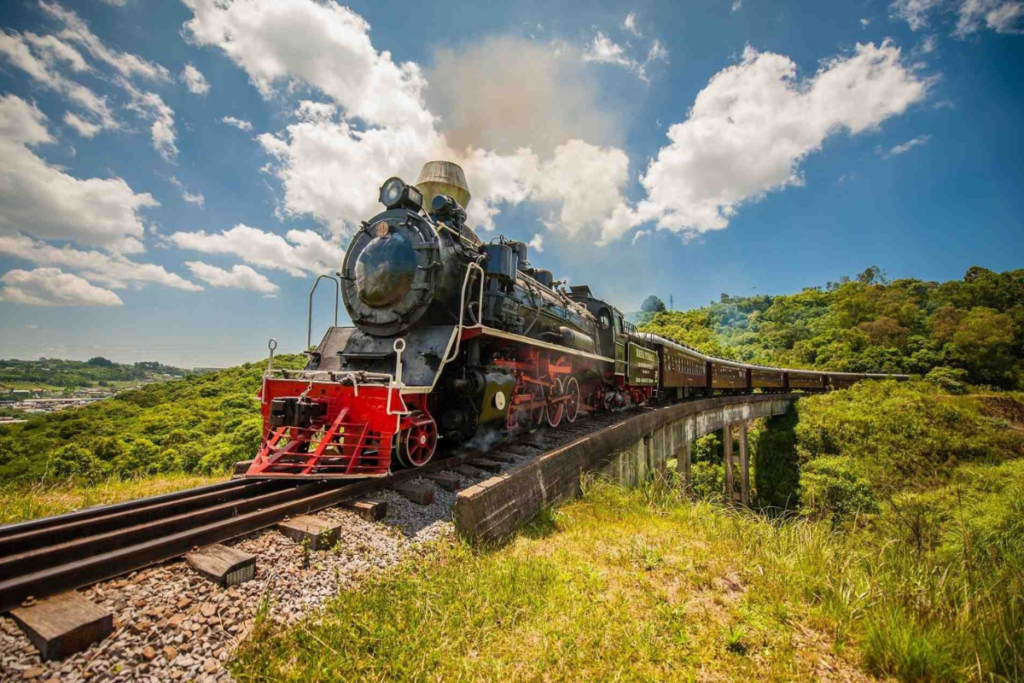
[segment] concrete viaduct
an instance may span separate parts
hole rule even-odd
[[[757,394],[753,395],[718,397],[692,401],[646,411],[547,453],[517,469],[495,476],[459,493],[455,508],[456,527],[461,534],[475,541],[495,541],[507,537],[544,508],[579,495],[581,474],[596,470],[624,485],[632,485],[649,478],[656,472],[665,473],[667,460],[676,456],[678,473],[686,487],[690,486],[691,445],[695,439],[718,430],[739,428],[739,454],[734,453],[732,439],[725,439],[726,497],[737,504],[749,505],[750,499],[747,423],[753,419],[785,414],[799,394]]]

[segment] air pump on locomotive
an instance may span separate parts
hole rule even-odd
[[[261,389],[264,424],[263,443],[246,476],[255,477],[357,478],[386,475],[397,467],[421,467],[432,458],[440,440],[459,444],[480,435],[575,421],[581,411],[608,410],[659,400],[720,392],[818,390],[848,385],[865,375],[781,370],[712,358],[658,336],[638,333],[615,307],[593,296],[588,286],[566,287],[549,272],[530,265],[527,244],[498,238],[484,244],[465,222],[470,193],[462,168],[446,161],[426,163],[415,186],[393,177],[380,186],[380,201],[387,209],[364,223],[352,240],[337,278],[325,275],[337,285],[353,326],[331,326],[302,371],[273,369],[273,355]]]

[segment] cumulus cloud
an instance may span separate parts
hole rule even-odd
[[[542,253],[544,240],[542,234],[536,233],[533,237],[527,244],[530,250],[534,251],[538,253]]]
[[[151,121],[151,137],[153,147],[165,161],[172,163],[176,160],[178,152],[176,144],[176,136],[174,112],[157,93],[141,91],[124,79],[119,79],[119,84],[127,91],[131,98],[126,107],[145,119]]]
[[[946,12],[954,13],[958,20],[953,34],[961,38],[985,28],[992,30],[998,33],[1013,34],[1024,32],[1024,1],[1020,0],[893,0],[890,9],[892,17],[906,21],[912,30],[919,30],[928,27],[934,15]]]
[[[201,262],[192,261],[184,263],[192,272],[195,277],[215,287],[239,289],[257,291],[269,296],[274,296],[280,288],[263,275],[245,265],[234,265],[230,271]]]
[[[60,62],[64,63],[74,72],[85,72],[91,70],[81,54],[74,48],[51,35],[40,36],[30,32],[25,32],[24,37],[35,49],[45,62],[51,65]]]
[[[63,28],[59,34],[60,38],[80,45],[96,59],[109,65],[123,77],[139,76],[151,80],[170,80],[170,72],[164,67],[133,54],[121,52],[108,47],[95,35],[84,21],[73,11],[64,8],[56,2],[49,3],[44,0],[40,0],[40,6],[48,15],[62,24]]]
[[[188,63],[184,68],[180,76],[181,79],[191,93],[202,96],[206,95],[210,90],[210,85],[204,75],[192,64]]]
[[[100,125],[94,124],[80,117],[72,112],[67,112],[63,119],[64,123],[75,130],[84,137],[91,138],[95,136],[102,128]]]
[[[130,285],[139,286],[150,283],[190,292],[203,291],[202,287],[166,270],[161,266],[133,261],[121,255],[75,249],[69,246],[58,247],[21,235],[0,235],[0,253],[28,261],[42,266],[55,267],[76,271],[89,280],[102,283],[116,289],[124,288]]]
[[[655,39],[652,43],[645,60],[641,61],[630,56],[626,48],[615,42],[603,31],[597,30],[591,42],[583,53],[583,61],[620,66],[635,74],[642,82],[649,83],[650,79],[647,73],[647,68],[653,61],[668,61],[668,50],[659,39]]]
[[[222,122],[237,128],[243,131],[248,132],[253,129],[251,122],[230,116],[225,116],[221,118]]]
[[[853,54],[826,61],[813,77],[800,80],[795,63],[783,55],[759,52],[748,46],[740,63],[717,73],[698,95],[686,121],[669,127],[669,142],[650,163],[641,181],[648,194],[634,215],[621,215],[617,229],[625,230],[646,220],[656,219],[658,228],[694,233],[725,228],[744,202],[756,201],[769,192],[804,183],[799,165],[808,154],[818,151],[828,136],[844,131],[854,135],[877,128],[879,124],[925,98],[930,83],[902,63],[899,49],[888,41],[879,46],[858,44]]]
[[[642,34],[637,25],[637,17],[635,12],[628,13],[623,22],[622,28],[637,37],[642,37]]]
[[[185,34],[195,44],[219,47],[233,61],[245,70],[263,95],[270,98],[278,88],[305,84],[318,89],[329,96],[350,115],[373,125],[410,127],[429,130],[434,119],[423,105],[422,92],[427,83],[415,63],[396,64],[388,52],[377,52],[369,38],[369,24],[357,13],[334,2],[317,3],[306,0],[276,0],[272,2],[243,2],[226,0],[184,0],[195,16],[185,24]]]
[[[172,176],[167,180],[182,192],[182,198],[185,202],[195,204],[201,208],[205,208],[205,197],[201,192],[193,193],[189,192],[186,186],[176,176]]]
[[[265,268],[283,271],[294,277],[335,272],[340,269],[344,256],[344,249],[334,242],[329,242],[315,232],[306,230],[290,230],[283,236],[240,224],[228,230],[212,234],[202,231],[173,233],[167,240],[179,248],[210,254],[227,254],[234,255],[249,264]]]
[[[430,89],[416,64],[396,65],[386,51],[378,52],[369,39],[369,24],[337,3],[186,0],[195,13],[185,28],[192,42],[219,47],[246,72],[265,97],[283,89],[313,94],[296,108],[295,120],[277,133],[264,133],[256,139],[273,161],[266,168],[283,184],[282,214],[312,216],[339,236],[350,234],[358,223],[377,212],[378,183],[393,174],[413,180],[424,162],[438,158],[454,160],[465,168],[473,197],[467,213],[472,227],[489,231],[503,207],[529,202],[539,205],[542,225],[572,237],[584,235],[606,245],[646,222],[687,235],[725,227],[740,206],[771,191],[802,182],[799,164],[834,132],[862,133],[926,97],[928,82],[902,64],[899,51],[891,44],[858,46],[855,53],[826,62],[812,78],[797,79],[795,64],[785,56],[746,50],[742,62],[716,75],[698,97],[686,120],[669,128],[669,140],[640,179],[648,197],[634,207],[625,197],[630,180],[629,158],[598,119],[604,114],[583,82],[577,94],[561,88],[559,56],[572,57],[578,70],[590,63],[633,64],[639,75],[650,62],[667,60],[668,53],[661,41],[653,41],[642,64],[602,31],[582,52],[564,44],[537,45],[505,37],[437,53],[437,69],[429,73]],[[505,73],[531,73],[524,88],[510,94],[499,87]],[[391,83],[372,106],[366,103],[366,82]],[[222,245],[224,234],[178,233],[206,238],[196,243]],[[279,267],[283,259],[265,256],[251,264]],[[243,246],[217,249],[241,254]],[[304,50],[293,49],[299,35]]]
[[[882,155],[884,159],[888,159],[894,156],[902,155],[916,147],[926,145],[931,139],[932,135],[920,135],[904,143],[894,146],[887,152]]]
[[[445,145],[436,131],[419,131],[408,127],[359,129],[346,120],[300,121],[290,125],[279,135],[264,133],[257,138],[264,150],[276,159],[274,171],[285,189],[284,213],[291,215],[309,214],[321,221],[335,234],[346,235],[364,219],[378,211],[377,191],[380,183],[392,174],[414,179],[424,162],[432,158],[445,158]]]
[[[73,274],[64,273],[58,268],[39,268],[31,271],[12,270],[0,277],[0,301],[27,305],[50,306],[121,306],[124,302],[113,292],[93,285],[83,278]]]
[[[61,94],[90,113],[97,122],[88,122],[90,126],[99,126],[110,129],[117,128],[119,125],[109,107],[106,98],[97,95],[90,89],[67,78],[56,69],[52,60],[46,58],[58,54],[53,50],[43,50],[40,54],[38,46],[33,53],[33,45],[40,45],[39,41],[30,39],[17,33],[0,33],[0,54],[13,65],[27,73],[35,82],[47,89]]]
[[[597,30],[583,57],[585,61],[589,61],[607,64],[613,64],[630,68],[634,67],[635,61],[629,58],[624,47],[616,43],[603,31]]]
[[[72,239],[80,243],[131,253],[145,251],[141,242],[145,229],[140,213],[143,209],[160,205],[149,193],[135,193],[124,180],[117,178],[81,180],[48,163],[32,152],[31,146],[54,142],[46,127],[46,118],[37,108],[14,95],[0,96],[0,154],[5,160],[0,166],[0,233],[27,232],[45,239]]]

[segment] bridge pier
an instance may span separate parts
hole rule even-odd
[[[723,431],[724,439],[724,453],[726,484],[726,497],[729,502],[746,506],[750,504],[748,435],[747,423],[745,420],[734,424],[727,425]],[[738,426],[739,440],[739,454],[735,453],[733,428]]]
[[[749,505],[749,464],[747,452],[746,422],[753,419],[784,414],[797,396],[757,394],[703,399],[644,411],[540,456],[507,473],[503,473],[460,492],[456,500],[455,517],[457,531],[473,540],[493,541],[508,536],[542,509],[579,494],[581,473],[595,470],[620,485],[632,486],[657,476],[667,476],[666,461],[674,455],[678,457],[677,468],[686,491],[692,486],[690,476],[691,444],[695,439],[717,430],[738,426],[740,431],[739,461],[733,464],[733,456],[726,459],[728,471],[736,474],[731,483],[737,495],[728,499]]]

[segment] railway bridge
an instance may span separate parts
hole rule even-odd
[[[625,485],[631,485],[666,471],[668,459],[676,458],[678,474],[686,487],[690,487],[691,445],[695,439],[721,429],[738,432],[739,448],[734,452],[733,439],[725,438],[726,497],[737,504],[749,505],[750,499],[747,423],[753,419],[784,414],[800,395],[788,393],[717,397],[685,402],[642,412],[544,454],[523,466],[495,476],[458,493],[455,509],[456,526],[461,534],[478,541],[496,541],[511,535],[519,525],[531,519],[542,509],[579,494],[582,473],[599,472]]]

